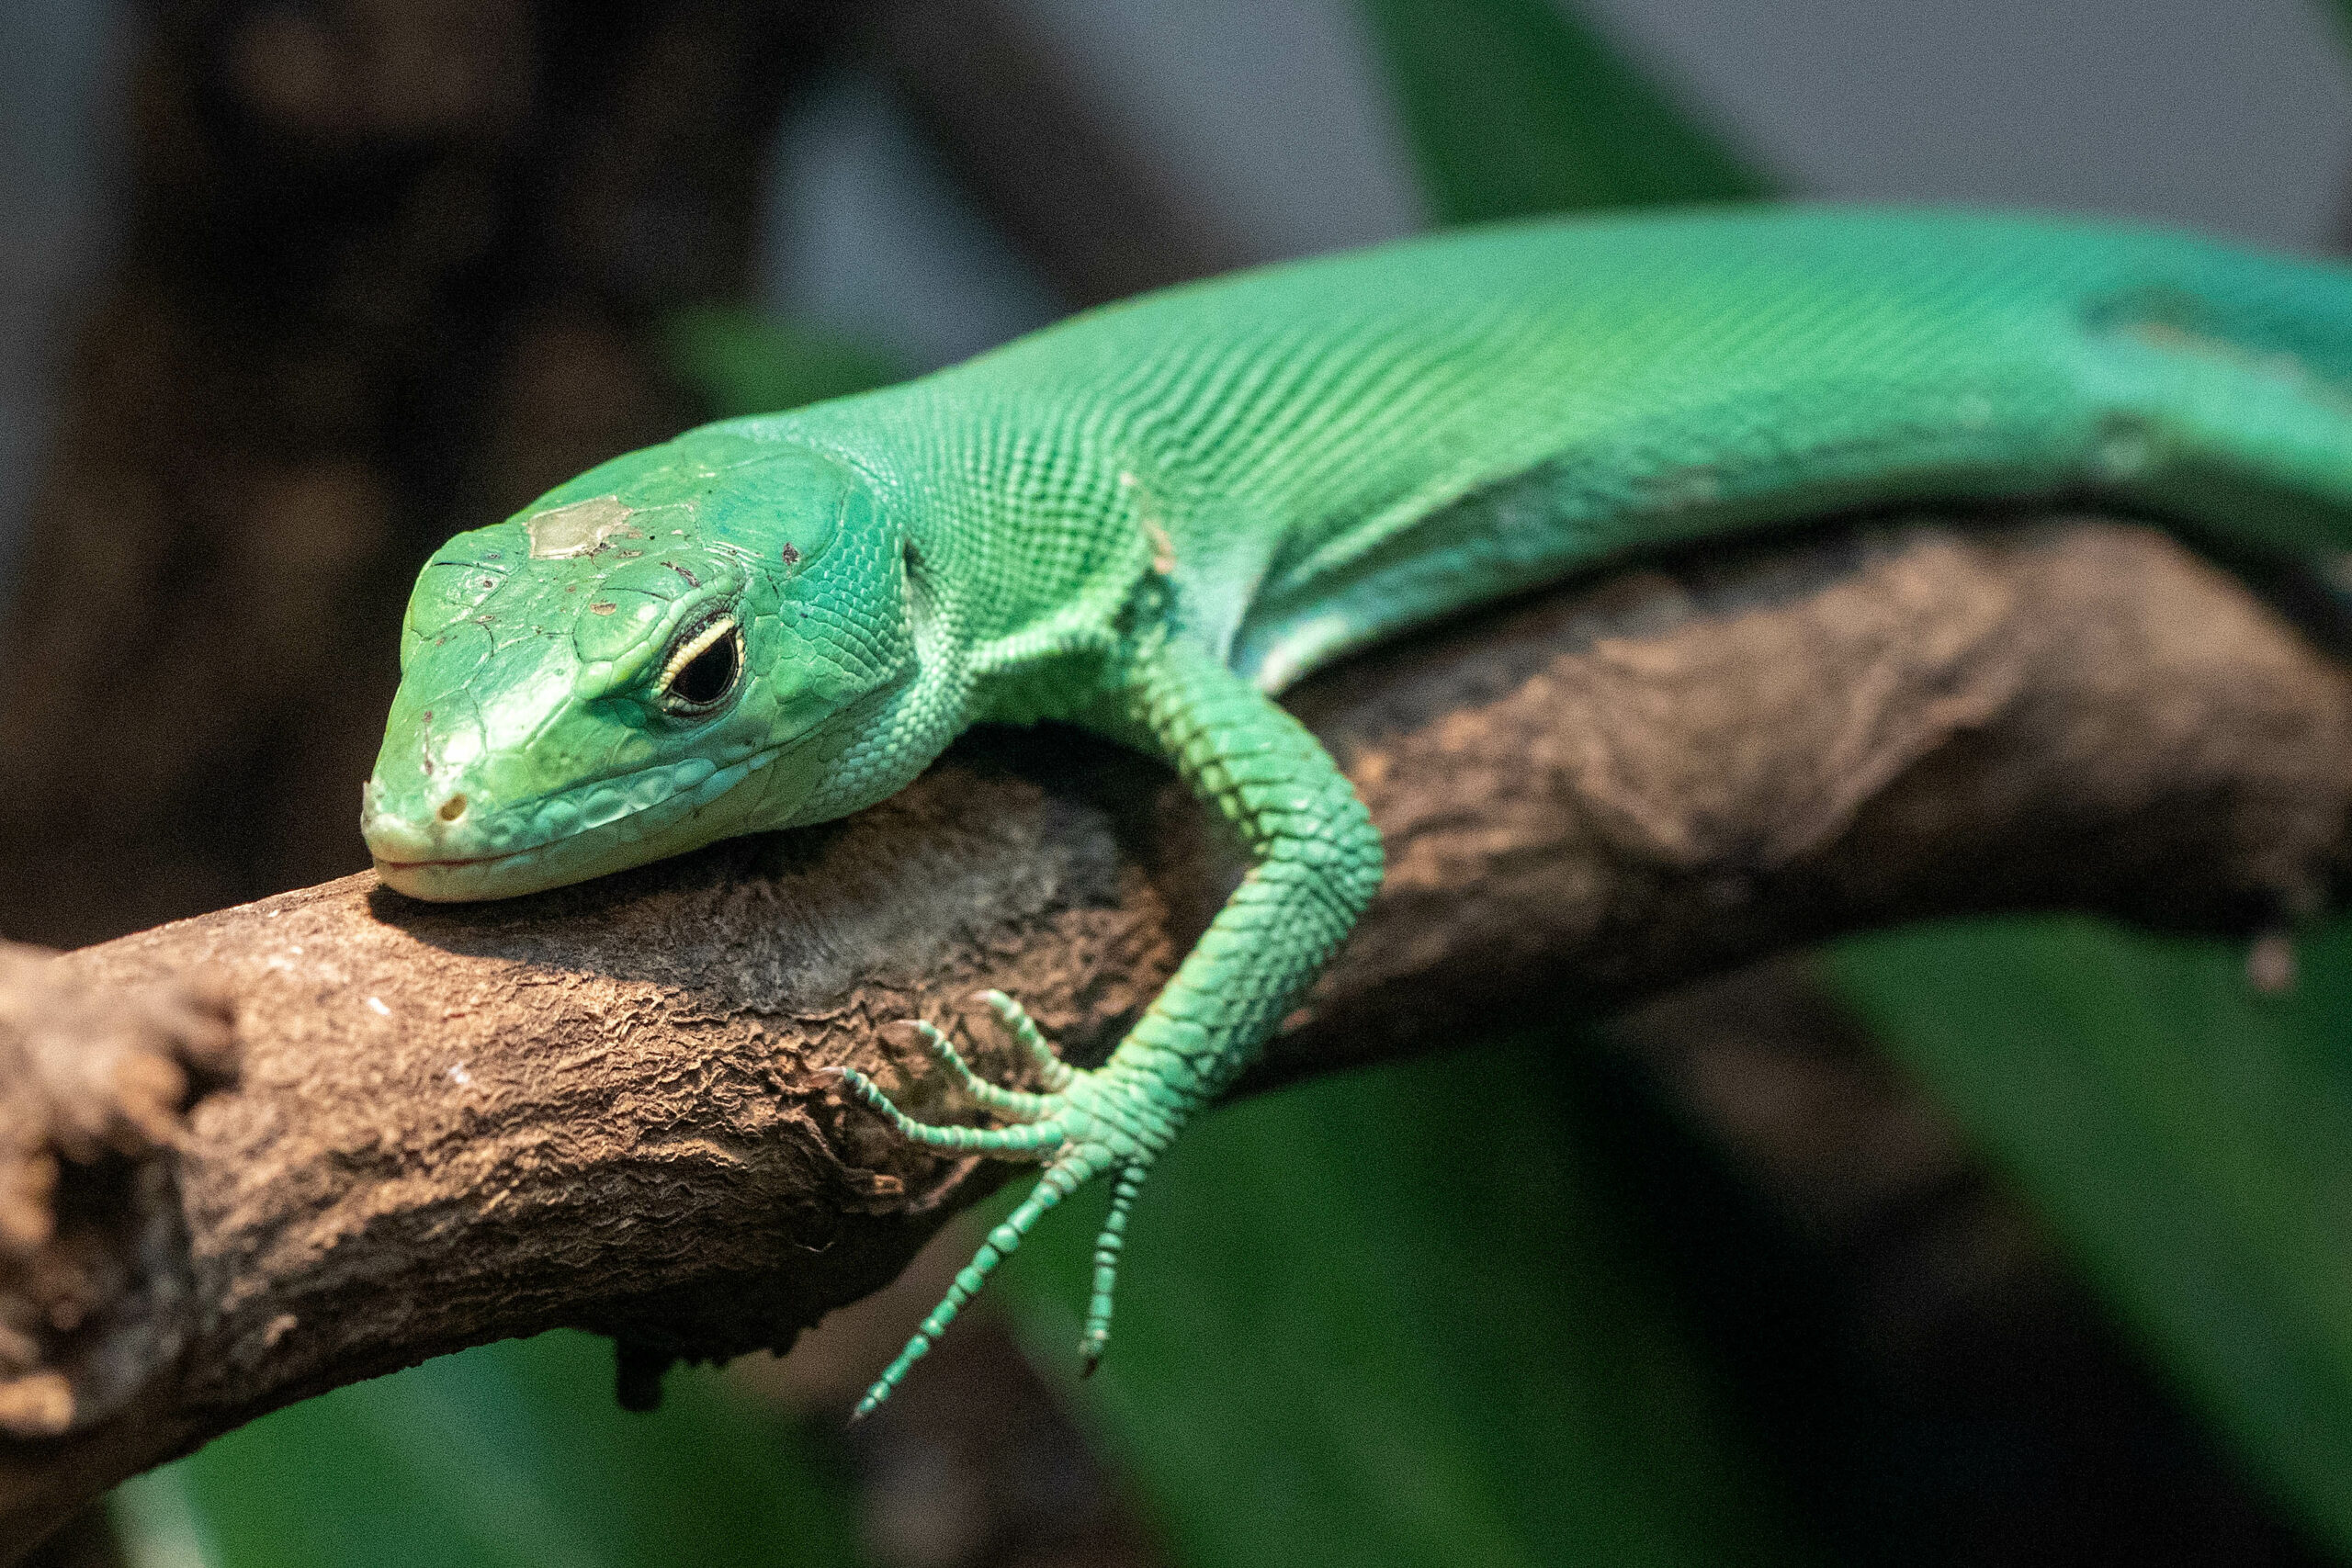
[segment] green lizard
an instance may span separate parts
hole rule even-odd
[[[2352,541],[2352,272],[2139,229],[1949,213],[1778,209],[1504,226],[1267,269],[1097,310],[954,368],[883,391],[702,428],[591,469],[507,522],[455,538],[423,570],[405,619],[401,682],[362,824],[383,881],[422,899],[499,897],[588,877],[736,834],[831,819],[890,795],[974,722],[1068,719],[1160,755],[1239,831],[1252,869],[1148,1011],[1099,1068],[1065,1065],[1011,998],[990,1000],[1038,1064],[1035,1091],[987,1083],[927,1024],[927,1046],[993,1125],[918,1123],[855,1071],[848,1088],[914,1141],[1043,1164],[1044,1173],[865,1399],[881,1401],[1043,1213],[1093,1177],[1114,1177],[1081,1353],[1100,1357],[1128,1207],[1154,1158],[1249,1063],[1348,934],[1381,879],[1380,839],[1334,761],[1272,695],[1347,649],[1626,551],[1849,509],[1926,500],[2086,497],[2301,550]]]

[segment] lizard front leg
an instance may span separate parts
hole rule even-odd
[[[1011,1124],[992,1127],[927,1124],[905,1116],[863,1073],[842,1070],[854,1092],[910,1138],[936,1147],[1043,1161],[1046,1169],[1026,1199],[993,1231],[939,1304],[858,1405],[860,1416],[882,1402],[1041,1215],[1092,1178],[1115,1172],[1113,1208],[1096,1244],[1094,1284],[1080,1352],[1090,1371],[1107,1343],[1113,1290],[1128,1211],[1148,1168],[1194,1111],[1216,1098],[1258,1055],[1265,1041],[1337,951],[1379,885],[1381,843],[1364,808],[1328,752],[1294,717],[1189,638],[1154,629],[1125,657],[1114,694],[1125,728],[1169,758],[1190,788],[1236,826],[1252,863],[1243,881],[1137,1024],[1100,1068],[1076,1070],[1058,1061],[1014,1002],[989,998],[1022,1041],[1049,1063],[1046,1092],[1012,1091],[978,1079],[943,1034],[925,1027],[925,1043],[977,1102]]]

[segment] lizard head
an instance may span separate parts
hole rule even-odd
[[[383,881],[403,893],[435,901],[497,897],[580,880],[745,831],[792,824],[820,791],[830,764],[856,735],[855,712],[910,667],[901,559],[872,487],[851,468],[808,448],[708,429],[613,460],[557,489],[509,521],[453,538],[422,570],[402,626],[401,679],[374,773],[363,791],[362,829]]]

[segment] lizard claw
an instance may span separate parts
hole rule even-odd
[[[1009,1089],[979,1078],[945,1034],[925,1021],[913,1024],[919,1039],[978,1104],[1012,1119],[1012,1126],[983,1127],[921,1122],[905,1114],[863,1073],[852,1067],[836,1069],[860,1100],[912,1141],[956,1151],[1044,1159],[1046,1169],[1035,1189],[989,1237],[899,1355],[875,1382],[856,1409],[860,1417],[881,1404],[1040,1216],[1096,1175],[1117,1172],[1110,1213],[1095,1245],[1094,1280],[1080,1350],[1082,1367],[1091,1373],[1107,1345],[1113,1290],[1129,1209],[1153,1158],[1172,1137],[1182,1112],[1159,1102],[1130,1070],[1073,1068],[1060,1060],[1023,1008],[1001,991],[978,993],[1037,1063],[1047,1088],[1043,1093]]]
[[[1003,991],[991,988],[975,994],[976,998],[991,1008],[1018,1043],[1027,1051],[1037,1065],[1047,1092],[1066,1089],[1077,1071],[1062,1059],[1021,1004]]]
[[[989,991],[976,994],[997,1012],[1020,1043],[1037,1060],[1049,1089],[1043,1094],[1010,1089],[991,1082],[978,1074],[945,1033],[925,1020],[910,1021],[909,1025],[930,1055],[942,1065],[974,1103],[1015,1123],[1011,1128],[923,1122],[905,1113],[861,1070],[844,1066],[834,1069],[857,1098],[910,1139],[935,1147],[1018,1156],[1061,1144],[1066,1132],[1056,1113],[1069,1108],[1060,1100],[1080,1075],[1059,1059],[1026,1011],[1001,991]]]

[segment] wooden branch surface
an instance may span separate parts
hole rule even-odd
[[[1157,767],[1058,730],[976,737],[897,798],[844,824],[734,842],[626,876],[494,906],[424,907],[353,876],[0,973],[0,1540],[17,1549],[111,1483],[283,1403],[463,1346],[568,1324],[616,1334],[639,1366],[771,1346],[888,1280],[946,1217],[992,1187],[1001,1168],[919,1156],[843,1097],[831,1068],[856,1063],[920,1111],[954,1111],[899,1021],[960,1024],[987,1072],[1019,1082],[1024,1064],[968,997],[989,984],[1020,995],[1077,1059],[1098,1058],[1152,995],[1231,881],[1232,857]],[[2174,926],[2254,931],[2317,909],[2343,878],[2352,769],[2352,682],[2276,609],[2153,530],[2092,518],[1982,526],[1923,521],[1826,534],[1702,568],[1634,568],[1445,627],[1327,671],[1291,699],[1355,779],[1388,840],[1389,880],[1356,939],[1247,1087],[1429,1047],[1531,1018],[1607,1008],[1822,933],[1959,910],[2064,905]],[[234,1083],[170,1111],[222,1068],[224,1015],[243,1053]]]

